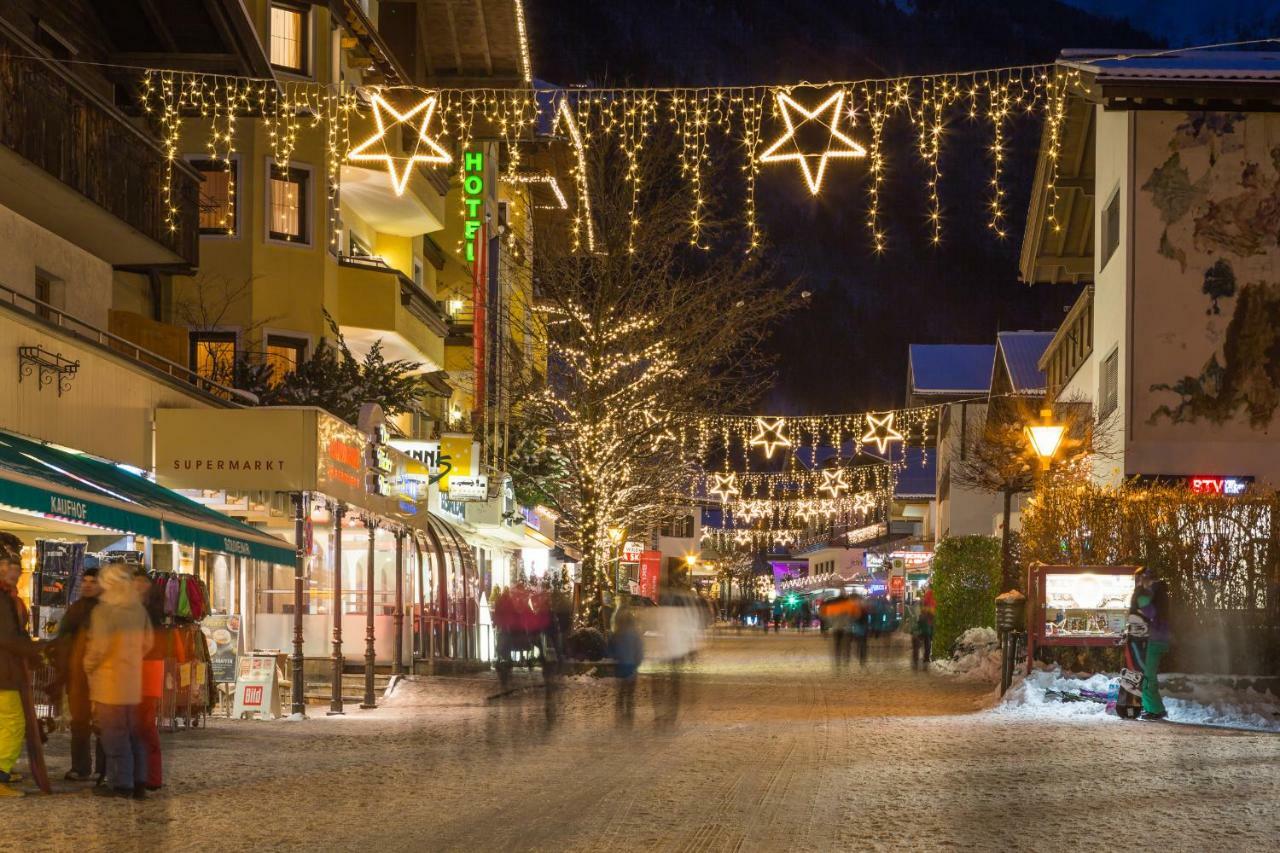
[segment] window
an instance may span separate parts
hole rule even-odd
[[[692,515],[680,516],[667,520],[662,526],[661,532],[663,536],[675,538],[692,538],[694,534],[694,519]]]
[[[412,261],[412,279],[415,285],[419,290],[423,289],[423,266],[420,260],[415,257]]]
[[[1099,418],[1103,418],[1115,411],[1118,406],[1118,348],[1113,350],[1103,361],[1101,367],[1100,384],[1098,400]]]
[[[35,308],[36,315],[45,321],[52,321],[52,311],[49,306],[60,307],[58,303],[60,281],[42,270],[37,269],[35,273],[34,296],[37,301]]]
[[[231,381],[234,369],[236,342],[236,334],[232,332],[190,332],[190,368],[200,376],[213,381],[223,383]]]
[[[200,234],[233,235],[237,228],[234,194],[234,188],[238,181],[236,161],[222,162],[204,159],[190,161],[190,165],[200,173],[202,180],[199,190],[199,230]]]
[[[286,374],[293,372],[305,357],[308,343],[306,339],[282,335],[269,334],[266,338],[266,361],[272,368],[271,384],[278,384]]]
[[[272,165],[269,186],[269,236],[273,239],[308,243],[308,186],[310,175],[306,169],[291,167],[287,169]]]
[[[1113,191],[1104,209],[1102,219],[1102,252],[1100,269],[1103,269],[1118,247],[1120,236],[1119,187],[1117,186]]]
[[[308,13],[306,8],[286,3],[272,3],[270,23],[270,61],[272,66],[285,71],[304,75],[307,71],[307,58]]]

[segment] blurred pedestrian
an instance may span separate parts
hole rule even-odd
[[[860,666],[865,667],[867,662],[868,644],[868,634],[870,626],[871,614],[864,598],[856,592],[849,595],[849,630],[852,644],[856,646],[858,659]]]
[[[84,666],[89,678],[90,692],[107,760],[107,775],[110,787],[96,789],[95,793],[140,799],[146,799],[147,768],[148,758],[139,723],[139,706],[142,702],[143,659],[152,646],[153,636],[149,617],[141,602],[130,572],[124,565],[108,565],[100,574],[102,590],[99,603],[92,613]]]
[[[27,676],[26,661],[36,656],[39,648],[28,633],[29,613],[16,588],[21,575],[21,541],[11,533],[0,532],[0,797],[22,797],[24,792],[9,785],[22,779],[13,769],[26,739],[26,717],[21,693]]]
[[[851,629],[851,618],[854,611],[852,603],[848,596],[841,594],[824,600],[819,608],[819,617],[827,631],[832,635],[833,665],[837,670],[848,665],[850,655]]]
[[[617,720],[620,724],[630,725],[634,718],[634,697],[638,669],[644,658],[643,640],[634,611],[628,605],[622,605],[616,611],[613,620],[611,642],[611,655],[615,662],[615,674],[618,684],[615,704]]]
[[[153,642],[143,661],[142,699],[138,709],[138,727],[147,755],[147,769],[145,785],[148,790],[159,790],[163,784],[163,766],[161,745],[158,728],[158,717],[163,694],[165,662],[174,639],[173,632],[165,627],[164,587],[152,583],[144,568],[138,567],[134,573],[134,583],[153,633]]]
[[[1146,623],[1148,632],[1144,658],[1141,664],[1143,675],[1142,700],[1144,720],[1160,720],[1168,716],[1159,691],[1158,676],[1160,662],[1169,649],[1171,638],[1171,630],[1169,622],[1169,599],[1167,585],[1164,580],[1151,577],[1150,572],[1144,569],[1138,576],[1129,612],[1142,616]]]
[[[800,627],[801,631],[805,631],[811,626],[812,618],[812,612],[809,600],[804,600],[800,606]]]
[[[84,658],[88,640],[91,615],[97,604],[100,591],[97,567],[85,568],[80,584],[79,596],[68,608],[59,623],[54,645],[55,660],[60,684],[66,695],[70,717],[70,736],[71,768],[63,777],[69,781],[86,781],[92,778],[93,770],[92,739],[92,706],[90,698],[88,678],[84,668]]]
[[[915,603],[914,620],[912,635],[912,666],[915,670],[922,665],[927,669],[930,665],[936,613],[936,600],[931,588],[926,588],[919,601]]]

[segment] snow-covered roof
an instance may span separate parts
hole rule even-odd
[[[1128,51],[1064,50],[1060,58],[1061,63],[1096,76],[1100,82],[1132,80],[1177,82],[1201,80],[1219,82],[1241,82],[1280,81],[1280,52],[1216,50]]]
[[[1038,362],[1055,335],[1055,332],[1026,331],[1008,331],[998,333],[998,346],[1003,355],[1014,392],[1020,394],[1043,394],[1047,386],[1045,373],[1039,369]]]
[[[989,391],[995,347],[989,344],[968,345],[960,344],[910,344],[909,349],[909,363],[912,391],[919,393],[984,393]]]

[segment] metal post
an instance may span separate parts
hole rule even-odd
[[[306,533],[305,528],[307,504],[306,493],[296,491],[292,496],[295,513],[295,541],[296,545],[294,575],[294,628],[292,666],[292,715],[305,717],[303,631],[304,583],[305,564],[307,553]]]
[[[427,651],[428,646],[425,604],[425,585],[424,556],[419,537],[415,534],[413,541],[417,562],[417,597],[418,617],[416,621],[418,626],[417,637],[417,654],[420,659],[428,656]]]
[[[393,616],[394,646],[393,675],[402,675],[404,671],[403,660],[403,640],[404,606],[403,588],[404,574],[403,569],[404,547],[404,532],[401,530],[396,532],[395,567],[395,612]]]
[[[374,570],[375,550],[376,519],[371,516],[365,520],[368,528],[368,550],[366,572],[366,609],[367,613],[366,626],[365,679],[364,699],[360,707],[364,709],[377,708],[374,690],[375,642],[374,607],[374,592],[375,574]]]
[[[333,509],[333,527],[334,543],[332,551],[333,559],[333,622],[332,645],[332,689],[330,715],[344,714],[343,695],[343,674],[345,663],[342,647],[343,595],[342,538],[344,516],[346,508],[344,504],[338,502]]]

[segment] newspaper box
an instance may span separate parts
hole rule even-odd
[[[276,655],[266,654],[250,654],[239,657],[232,715],[233,719],[244,719],[256,715],[263,719],[277,719],[280,715],[280,687],[281,675]]]

